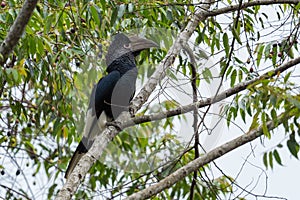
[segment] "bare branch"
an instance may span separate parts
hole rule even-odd
[[[201,157],[192,161],[186,165],[182,167],[170,175],[155,184],[150,186],[147,188],[129,196],[125,200],[133,200],[144,199],[149,198],[157,194],[170,187],[187,176],[191,173],[197,170],[201,167],[210,162],[239,147],[254,140],[255,139],[263,135],[262,126],[261,126],[256,129],[251,130],[245,134],[230,141],[220,146],[205,154]],[[297,111],[296,109],[293,109],[284,113],[283,113],[278,116],[278,124],[276,124],[271,120],[266,123],[269,130],[272,130],[277,127],[285,121],[291,118]]]
[[[14,189],[9,187],[2,184],[0,184],[0,186],[7,190],[8,191],[9,191],[13,192],[22,197],[28,200],[31,199],[29,197],[22,193]]]
[[[185,46],[183,46],[183,48],[189,56],[191,68],[191,83],[193,94],[193,103],[195,103],[198,101],[197,90],[196,80],[197,78],[197,71],[196,67],[197,65],[195,57],[191,48],[187,45]],[[199,151],[198,147],[200,143],[199,139],[198,124],[198,108],[195,106],[193,110],[193,122],[194,138],[194,142],[195,158],[196,160],[199,156]],[[193,175],[192,183],[190,189],[190,194],[189,199],[192,200],[194,199],[194,192],[196,184],[197,175],[197,171],[195,171]],[[200,123],[201,124],[203,121],[200,122]]]

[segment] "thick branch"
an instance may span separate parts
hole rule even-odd
[[[186,165],[182,167],[170,175],[163,179],[157,183],[147,188],[129,196],[125,200],[133,200],[144,199],[149,198],[157,194],[170,187],[187,176],[191,173],[195,171],[212,161],[235,149],[245,144],[250,142],[264,134],[261,126],[256,129],[251,130],[245,134],[230,141],[220,146],[205,154],[201,157],[197,159],[192,161]],[[284,113],[278,116],[278,124],[276,124],[272,121],[268,121],[266,124],[269,130],[272,130],[277,127],[285,121],[289,119],[294,116],[295,112],[299,111],[292,110]]]
[[[10,30],[4,41],[1,43],[0,48],[0,65],[4,65],[9,55],[13,49],[17,44],[23,33],[27,24],[28,24],[30,18],[35,8],[38,1],[39,0],[26,0],[22,8]]]
[[[98,159],[101,155],[102,153],[109,143],[119,132],[115,127],[111,126],[105,129],[102,133],[96,137],[94,142],[91,148],[80,160],[67,180],[63,187],[60,191],[56,198],[58,200],[64,200],[71,199],[71,198],[75,193],[81,182],[84,178],[88,171],[91,167]],[[118,120],[123,121],[129,117],[123,113],[118,118]]]

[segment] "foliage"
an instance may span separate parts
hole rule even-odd
[[[183,29],[198,6],[191,1],[92,1],[55,1],[39,1],[23,36],[5,64],[0,70],[0,108],[1,112],[0,125],[1,187],[1,197],[7,199],[30,198],[53,198],[62,185],[64,172],[83,130],[85,113],[92,86],[105,74],[105,53],[112,35],[119,31],[127,33],[139,33],[160,44],[161,48],[143,52],[136,62],[139,67],[139,79],[143,84],[155,70],[155,64],[162,60],[176,38],[177,33]],[[221,16],[213,16],[200,23],[194,35],[195,40],[190,42],[197,62],[197,82],[199,96],[206,98],[205,94],[199,92],[203,86],[215,83],[215,77],[222,77],[223,84],[233,87],[242,82],[250,80],[299,56],[299,5],[284,4],[269,7],[276,15],[278,23],[272,20],[271,12],[258,5]],[[76,194],[76,199],[105,198],[117,198],[134,193],[162,179],[194,159],[195,153],[192,142],[183,143],[176,134],[178,124],[188,122],[186,114],[158,121],[148,122],[125,130],[117,136],[100,160],[94,165],[82,186]],[[250,130],[262,125],[265,137],[272,140],[272,134],[265,123],[270,120],[276,123],[278,114],[295,107],[300,109],[299,96],[299,88],[294,71],[290,70],[286,73],[278,74],[273,78],[260,80],[249,86],[246,91],[236,94],[230,103],[225,104],[219,115],[227,120],[227,124],[230,128],[233,122],[241,118]],[[188,102],[192,104],[192,94],[180,87],[191,83],[191,64],[184,52],[178,57],[177,65],[171,68],[155,94],[137,115],[166,111],[188,103],[180,101],[188,97]],[[225,175],[212,179],[208,178],[206,172],[211,166],[206,166],[196,172],[199,177],[194,194],[194,199],[219,199],[233,192],[233,178]],[[294,157],[298,159],[300,133],[298,115],[290,121],[286,121],[283,125],[287,139],[263,155],[263,162],[266,167],[274,168],[274,161],[283,166],[279,150],[286,147]],[[16,0],[8,0],[1,3],[0,14],[0,41],[4,40],[23,3]],[[191,175],[157,196],[153,199],[188,198],[193,177]],[[215,58],[212,65],[205,65],[211,57]],[[221,6],[215,1],[212,7],[217,10]],[[232,5],[232,1],[224,1],[222,6]],[[204,122],[198,126],[209,130]],[[174,88],[175,96],[167,88]],[[229,18],[223,21],[225,15]]]

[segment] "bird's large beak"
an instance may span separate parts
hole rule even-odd
[[[152,47],[159,47],[159,45],[151,40],[150,40],[136,36],[130,36],[128,37],[131,43],[133,53],[134,52],[139,52],[143,50],[148,49]]]

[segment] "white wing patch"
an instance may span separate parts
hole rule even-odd
[[[83,136],[87,138],[89,138],[89,134],[93,124],[94,118],[96,118],[96,116],[92,114],[93,112],[92,108],[88,109],[86,116],[85,123],[84,132]]]
[[[83,136],[87,138],[90,142],[91,140],[93,141],[95,136],[100,134],[105,128],[107,120],[107,117],[104,111],[103,111],[99,117],[98,121],[95,114],[94,116],[93,113],[93,111],[91,107],[87,112],[86,117],[86,121],[84,130],[84,134]]]
[[[98,126],[102,133],[103,128],[104,130],[107,122],[107,117],[104,111],[103,111],[100,116],[97,122]]]

